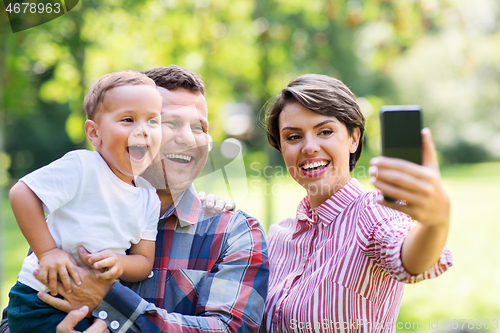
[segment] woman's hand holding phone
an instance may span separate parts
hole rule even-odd
[[[400,159],[385,157],[377,157],[371,160],[371,167],[369,171],[373,185],[377,188],[383,191],[385,195],[405,201],[405,205],[394,202],[381,199],[380,203],[384,205],[404,212],[411,216],[416,220],[425,225],[435,225],[448,224],[450,215],[450,204],[448,196],[442,184],[439,169],[435,147],[432,138],[430,130],[426,128],[421,131],[422,139],[422,165],[418,165],[414,163]]]
[[[417,275],[425,271],[439,259],[446,242],[450,221],[450,201],[442,184],[438,164],[436,152],[430,130],[426,128],[422,132],[422,165],[396,158],[378,157],[371,160],[370,174],[373,185],[390,197],[405,200],[404,204],[396,202],[388,201],[381,197],[378,203],[403,212],[409,215],[418,222],[408,235],[401,250],[401,259],[406,271],[413,275]]]

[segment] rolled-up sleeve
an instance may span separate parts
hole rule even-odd
[[[424,272],[417,275],[413,275],[406,271],[403,265],[401,257],[401,251],[403,244],[411,230],[416,226],[416,223],[411,217],[404,213],[381,205],[369,199],[367,206],[362,211],[360,215],[360,223],[362,232],[358,232],[358,239],[363,238],[360,242],[364,253],[378,264],[390,275],[399,282],[408,283],[416,283],[428,279],[434,278],[445,272],[448,268],[452,266],[452,255],[450,249],[445,245],[437,262]]]

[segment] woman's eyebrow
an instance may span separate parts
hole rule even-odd
[[[324,125],[328,123],[333,122],[335,123],[336,121],[332,119],[328,119],[324,121],[319,123],[313,127],[315,129]]]
[[[288,127],[283,127],[281,131],[284,132],[282,131],[288,130],[297,131],[301,129],[297,127],[293,127],[287,126]]]
[[[332,119],[328,119],[326,120],[321,122],[317,124],[313,127],[315,129],[324,125],[331,122],[336,123],[336,121]],[[289,130],[296,131],[300,130],[301,129],[297,127],[285,126],[287,127],[283,127],[281,131]]]

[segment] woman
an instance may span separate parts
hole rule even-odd
[[[279,95],[270,111],[267,124],[268,140],[273,147],[280,151],[291,175],[306,190],[307,195],[299,204],[296,216],[271,226],[268,236],[271,276],[262,329],[270,332],[323,331],[348,332],[394,332],[405,283],[413,283],[438,276],[451,266],[451,254],[445,246],[449,223],[449,201],[442,188],[433,144],[428,129],[422,131],[423,147],[423,167],[403,160],[380,157],[373,160],[370,173],[373,184],[389,196],[407,201],[405,205],[384,201],[381,191],[365,192],[350,174],[361,154],[365,120],[353,95],[343,83],[326,75],[302,75],[289,84]]]

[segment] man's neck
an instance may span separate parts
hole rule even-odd
[[[157,191],[156,191],[161,203],[161,207],[160,216],[163,216],[167,211],[174,203],[174,201],[178,199],[179,197],[183,195],[185,189],[181,191],[173,191],[169,189],[158,190],[157,188]]]
[[[174,201],[172,195],[170,191],[164,190],[157,190],[157,194],[159,198],[161,203],[161,207],[160,216],[163,216],[166,212],[172,205]]]

